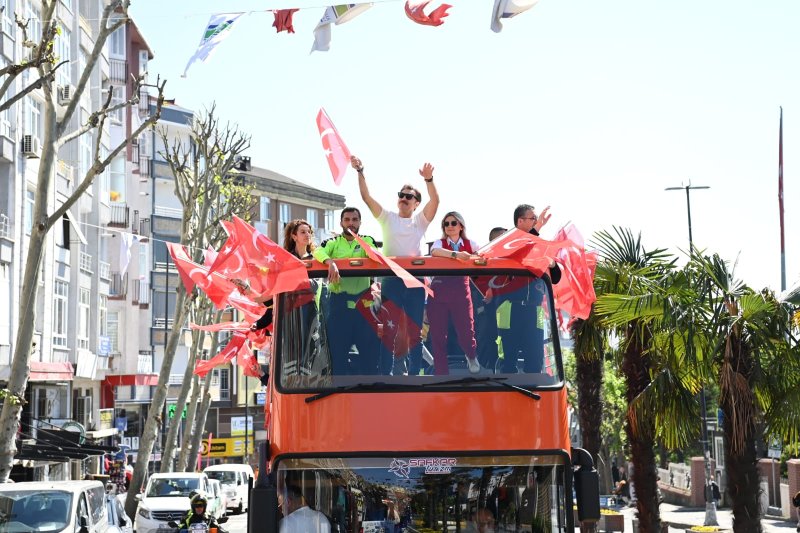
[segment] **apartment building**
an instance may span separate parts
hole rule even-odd
[[[117,287],[112,269],[112,257],[118,254],[114,230],[119,200],[116,183],[130,183],[138,162],[132,160],[129,148],[103,173],[46,237],[37,305],[30,377],[22,417],[21,449],[16,458],[12,477],[18,480],[79,478],[98,467],[97,451],[86,460],[55,452],[33,453],[32,448],[63,439],[57,432],[67,429],[80,433],[86,443],[109,444],[116,433],[113,410],[101,410],[102,382],[117,369],[112,303]],[[19,317],[20,287],[26,261],[39,164],[45,96],[38,88],[0,115],[0,307],[0,384],[8,379]],[[143,76],[152,55],[132,21],[113,33],[94,69],[68,130],[77,129],[102,103],[113,86],[114,102],[129,98],[134,78]],[[60,0],[56,11],[61,30],[55,41],[56,56],[67,61],[56,73],[58,118],[75,95],[73,90],[84,69],[98,33],[102,2],[83,0]],[[64,145],[59,151],[54,184],[46,201],[50,213],[66,200],[94,162],[94,147],[99,145],[102,159],[138,124],[146,108],[134,108],[112,114],[103,133],[91,132]],[[0,60],[3,65],[20,61],[28,52],[13,19],[15,13],[28,20],[29,39],[37,40],[41,34],[41,3],[37,0],[0,0],[2,11],[0,27]],[[33,70],[18,78],[5,97],[18,93],[36,79]]]

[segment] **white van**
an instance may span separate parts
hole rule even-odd
[[[0,484],[0,508],[8,513],[3,521],[3,531],[64,531],[80,533],[107,533],[110,528],[107,514],[105,488],[100,481],[56,481],[52,482],[25,482]]]
[[[249,480],[254,478],[254,473],[250,465],[242,464],[221,464],[207,467],[204,472],[209,478],[218,480],[222,486],[224,492],[227,499],[227,508],[232,510],[238,514],[243,512],[249,508]]]

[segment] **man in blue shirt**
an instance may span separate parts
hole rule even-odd
[[[368,375],[377,373],[379,344],[377,337],[356,307],[359,297],[370,289],[371,280],[367,277],[341,277],[334,259],[357,258],[367,258],[367,253],[352,236],[360,231],[361,213],[356,207],[345,207],[340,214],[340,224],[343,231],[341,235],[324,241],[313,253],[316,260],[328,266],[328,284],[324,290],[321,300],[332,364],[332,375]],[[350,353],[353,344],[358,349],[358,355],[351,360]],[[371,246],[375,246],[374,240],[368,236],[360,236]]]

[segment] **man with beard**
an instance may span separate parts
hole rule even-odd
[[[363,164],[359,158],[351,156],[351,164],[358,174],[360,195],[383,230],[383,255],[397,257],[422,256],[422,242],[426,229],[434,218],[439,204],[439,198],[433,177],[434,166],[426,162],[419,171],[425,182],[430,199],[419,213],[415,214],[416,209],[420,206],[422,198],[421,192],[411,184],[403,185],[397,194],[397,212],[387,210],[371,196],[365,179]],[[422,364],[422,347],[421,336],[425,299],[424,288],[407,288],[401,279],[394,277],[385,277],[381,285],[381,297],[384,302],[393,302],[395,308],[403,311],[408,319],[406,323],[412,325],[402,334],[408,338],[395,338],[393,355],[398,358],[404,355],[397,346],[409,346],[406,371],[410,375],[418,375]],[[397,331],[384,331],[384,335],[398,335]],[[400,320],[390,320],[389,324],[399,324]]]
[[[362,294],[369,290],[371,281],[366,277],[341,277],[334,259],[351,258],[364,258],[368,256],[353,235],[360,232],[361,212],[356,207],[346,207],[341,211],[340,220],[342,234],[323,242],[313,253],[315,259],[328,266],[328,283],[323,292],[321,304],[326,326],[327,338],[332,361],[333,375],[359,374],[364,375],[377,373],[377,338],[355,306]],[[350,351],[353,344],[358,349],[358,358],[350,361]],[[371,246],[375,246],[374,238],[367,236],[360,236]]]

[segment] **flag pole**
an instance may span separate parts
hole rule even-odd
[[[781,291],[786,291],[786,276],[785,253],[784,213],[783,184],[783,132],[782,125],[783,111],[781,105],[780,110],[779,137],[779,157],[778,180],[779,221],[780,223],[780,246],[781,268]]]

